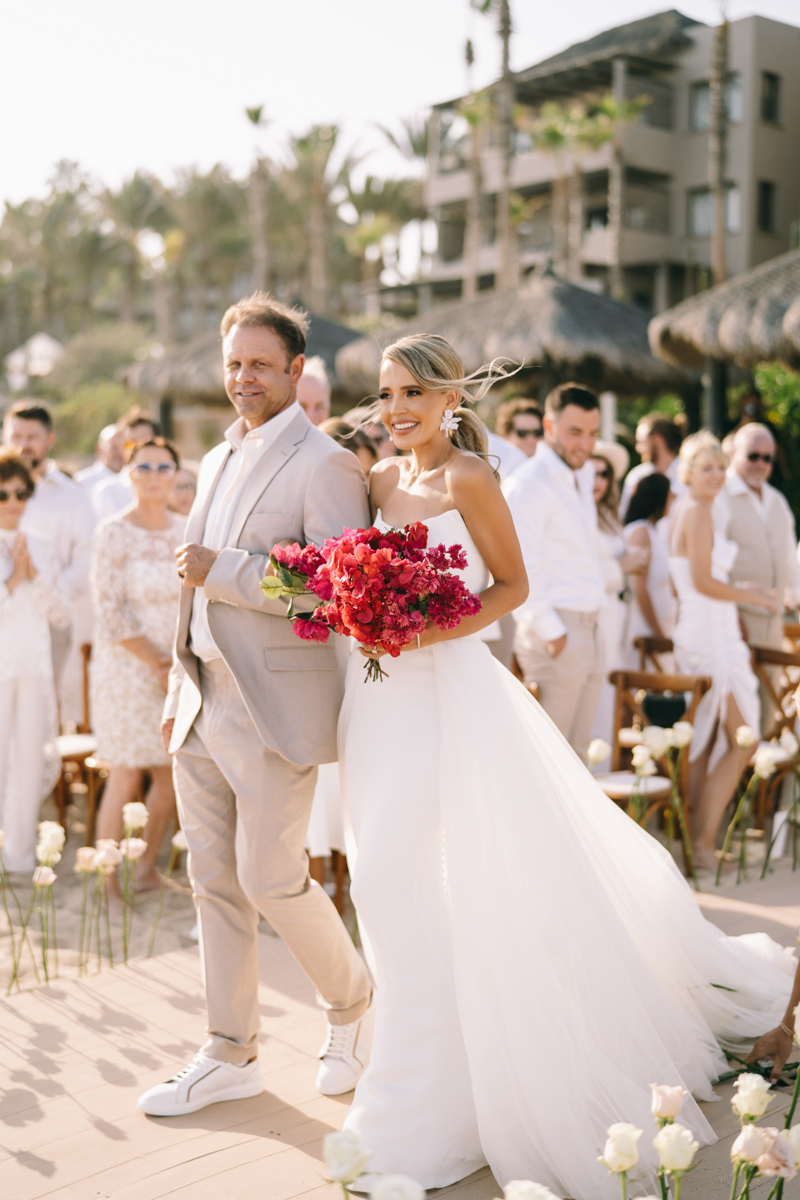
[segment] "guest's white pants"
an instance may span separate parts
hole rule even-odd
[[[53,685],[44,679],[23,677],[0,683],[0,828],[4,833],[3,857],[7,870],[17,872],[25,872],[34,870],[37,827],[42,799],[44,766],[43,749],[48,736],[48,689]]]

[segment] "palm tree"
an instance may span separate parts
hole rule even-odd
[[[472,6],[482,13],[496,11],[498,19],[498,34],[501,45],[501,76],[495,88],[501,150],[501,180],[497,202],[497,240],[499,247],[499,268],[497,276],[497,287],[508,288],[516,286],[519,280],[519,267],[515,228],[511,211],[511,165],[513,157],[515,88],[510,66],[510,44],[512,29],[510,0],[471,0]]]
[[[138,244],[139,237],[148,229],[160,230],[169,223],[162,186],[154,176],[137,170],[131,178],[125,181],[116,193],[107,188],[101,193],[100,201],[108,219],[112,222],[123,272],[123,280],[120,317],[123,322],[135,321],[141,269],[141,257]]]
[[[251,287],[255,290],[267,290],[269,269],[267,230],[267,209],[269,193],[269,165],[268,160],[257,147],[248,182],[248,195],[252,250]],[[246,116],[255,129],[264,128],[268,123],[263,117],[263,106],[245,109]]]
[[[483,183],[481,157],[484,129],[492,114],[491,95],[487,92],[469,95],[458,107],[458,111],[465,119],[469,128],[469,148],[470,190],[467,203],[463,255],[463,275],[462,296],[466,301],[476,298],[478,287],[478,257],[482,240],[483,223],[482,219],[483,195]]]
[[[338,127],[334,125],[314,125],[302,136],[290,138],[290,146],[295,162],[293,174],[307,217],[308,247],[308,300],[312,311],[324,314],[329,308],[329,276],[328,269],[330,209],[329,195],[332,183],[328,178],[331,157],[338,137]]]
[[[621,246],[624,200],[623,196],[624,180],[624,166],[621,143],[621,130],[627,125],[635,124],[644,108],[652,101],[645,94],[630,100],[610,92],[601,99],[594,110],[596,144],[609,143],[611,147],[611,159],[608,175],[609,279],[609,290],[612,297],[622,300],[626,298],[622,268]]]
[[[715,31],[712,62],[709,82],[710,116],[708,148],[708,180],[713,203],[713,220],[711,250],[712,283],[721,283],[726,277],[725,232],[725,185],[727,118],[725,93],[728,70],[728,55],[729,27],[723,11],[722,19]]]

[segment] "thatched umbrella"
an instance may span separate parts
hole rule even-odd
[[[123,378],[133,390],[152,396],[160,402],[169,401],[180,404],[227,405],[223,381],[221,339],[218,332],[204,334],[183,346],[158,358],[151,358],[123,369]],[[360,336],[357,332],[323,317],[312,315],[307,342],[307,355],[322,357],[335,385],[335,357],[338,350]]]
[[[800,368],[800,250],[795,250],[761,264],[683,302],[654,318],[649,325],[650,344],[654,353],[666,363],[698,369],[708,359],[731,361],[743,367],[751,367],[762,361],[779,359],[794,369]]]
[[[647,316],[640,310],[571,284],[548,271],[530,277],[520,289],[490,292],[472,301],[452,303],[432,309],[381,335],[352,342],[337,354],[336,371],[343,385],[355,394],[366,395],[376,389],[382,349],[398,338],[416,332],[438,333],[449,340],[462,357],[468,372],[497,357],[542,368],[548,378],[572,379],[597,388],[628,394],[682,390],[694,382],[692,375],[665,365],[652,356],[647,339]]]

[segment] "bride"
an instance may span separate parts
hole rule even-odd
[[[466,379],[460,358],[441,336],[415,334],[385,350],[380,372],[380,414],[402,456],[381,461],[369,476],[373,518],[384,527],[424,520],[432,543],[461,543],[468,558],[464,582],[482,595],[482,611],[446,633],[430,628],[399,657],[387,660],[388,681],[364,684],[360,655],[351,657],[340,725],[340,761],[351,837],[352,894],[378,993],[371,1062],[358,1083],[345,1128],[356,1131],[372,1154],[371,1171],[407,1174],[427,1188],[445,1187],[489,1163],[499,1183],[526,1177],[579,1200],[618,1195],[618,1186],[597,1162],[609,1124],[623,1120],[651,1129],[649,1083],[683,1084],[695,1097],[711,1099],[713,1079],[728,1068],[721,1047],[742,1045],[779,1024],[791,987],[794,959],[764,935],[728,939],[705,919],[669,854],[609,800],[533,698],[490,654],[479,631],[524,601],[528,584],[511,518],[487,455],[483,426],[462,403],[480,397],[493,382],[491,368]],[[714,1141],[714,1133],[691,1097],[681,1117],[701,1142]],[[642,1139],[642,1189],[652,1191],[656,1152]]]

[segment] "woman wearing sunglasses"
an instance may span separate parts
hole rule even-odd
[[[0,450],[0,828],[6,833],[3,854],[7,870],[26,873],[35,867],[35,849],[40,805],[58,777],[59,764],[52,749],[57,730],[57,709],[52,667],[50,626],[66,630],[71,619],[68,605],[55,589],[56,565],[47,543],[17,531],[27,503],[34,490],[34,480],[14,449],[4,448]]]
[[[129,447],[126,457],[135,501],[124,511],[103,521],[96,530],[91,575],[95,615],[95,638],[91,687],[92,717],[98,756],[112,764],[98,816],[97,837],[118,839],[122,834],[122,807],[141,793],[145,771],[151,779],[146,801],[150,817],[144,835],[149,844],[137,867],[136,890],[147,890],[161,885],[155,866],[161,841],[175,810],[170,758],[164,750],[160,727],[181,585],[175,569],[175,551],[184,539],[185,517],[168,509],[179,460],[175,445],[161,437],[152,437]],[[112,876],[109,882],[111,893],[118,896],[117,880]]]

